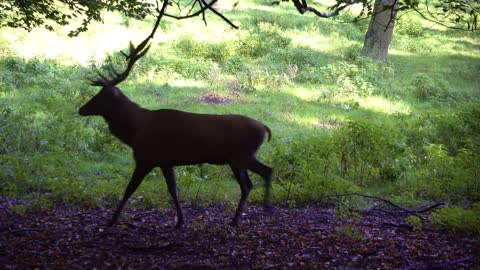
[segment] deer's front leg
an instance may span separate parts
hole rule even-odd
[[[117,221],[121,211],[130,197],[136,190],[146,175],[150,172],[152,168],[148,167],[140,166],[137,164],[131,179],[125,191],[124,195],[122,199],[119,203],[108,226],[112,226]]]
[[[183,226],[184,224],[184,218],[181,207],[180,206],[177,195],[177,190],[175,177],[173,167],[162,167],[161,169],[164,176],[166,180],[167,185],[175,206],[177,214],[177,223],[175,227],[175,228],[179,228]]]

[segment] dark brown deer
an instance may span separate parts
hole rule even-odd
[[[141,107],[129,99],[115,86],[126,79],[135,62],[147,53],[149,46],[145,48],[146,41],[136,48],[131,44],[129,55],[124,54],[128,62],[126,70],[120,74],[111,67],[109,78],[100,74],[100,79],[92,81],[92,85],[101,86],[100,92],[79,109],[79,114],[83,116],[98,115],[103,117],[106,121],[112,134],[132,148],[136,165],[131,179],[109,225],[113,225],[117,220],[126,202],[138,187],[146,175],[155,167],[160,167],[165,179],[177,213],[177,222],[176,227],[181,227],[184,223],[184,217],[177,196],[174,166],[208,163],[213,164],[228,164],[240,186],[241,196],[236,212],[231,224],[237,225],[244,209],[248,195],[252,187],[247,171],[247,169],[263,177],[265,181],[265,205],[268,205],[270,193],[272,169],[256,159],[256,152],[263,142],[266,132],[270,141],[271,137],[271,131],[266,125],[251,118],[240,115],[219,115],[190,113],[171,109],[148,110]]]

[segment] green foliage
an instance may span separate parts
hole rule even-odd
[[[405,219],[407,224],[417,227],[421,227],[422,225],[422,220],[421,218],[417,216],[412,215],[410,216],[409,216]]]
[[[416,38],[425,36],[425,30],[421,23],[416,20],[412,20],[411,18],[408,18],[404,20],[401,20],[396,24],[395,29],[395,34],[407,35],[407,36]]]
[[[75,36],[82,32],[86,31],[91,21],[102,21],[101,13],[108,10],[120,11],[127,16],[139,19],[143,19],[151,12],[153,5],[142,0],[133,0],[105,1],[101,0],[69,2],[57,0],[48,2],[32,0],[21,1],[21,2],[10,0],[0,2],[0,16],[1,20],[0,27],[22,28],[31,31],[33,28],[42,26],[51,31],[55,31],[53,25],[64,26],[76,21],[74,20],[79,17],[83,19],[80,26],[70,32],[68,36]]]
[[[361,185],[370,184],[369,181],[391,182],[395,182],[400,176],[411,164],[411,155],[403,137],[399,134],[397,130],[385,125],[380,126],[359,120],[361,121],[347,121],[340,129],[335,140],[340,158],[340,172],[342,177],[351,179],[356,183]]]
[[[237,55],[233,55],[227,59],[225,65],[225,71],[231,74],[236,74],[243,71],[247,69],[246,63],[244,61],[241,56]]]
[[[480,3],[477,1],[448,0],[447,0],[444,0],[435,5],[435,8],[439,11],[441,11],[446,18],[453,23],[458,26],[464,27],[469,30],[474,31],[478,29],[478,11],[480,7]]]
[[[477,176],[479,171],[479,142],[475,138],[478,131],[478,107],[472,104],[460,107],[455,114],[447,111],[434,115],[428,114],[420,116],[417,120],[411,122],[406,131],[408,142],[416,157],[415,162],[416,166],[411,169],[409,177],[416,178],[416,191],[418,195],[441,200],[447,199],[457,202],[479,201],[480,183]]]
[[[322,75],[321,83],[335,83],[338,85],[339,89],[331,94],[330,99],[332,100],[341,99],[345,97],[357,99],[361,97],[371,96],[375,91],[379,91],[373,86],[379,83],[379,77],[386,76],[394,76],[393,72],[389,66],[382,65],[379,63],[366,58],[355,56],[351,61],[338,61],[335,63],[326,65],[319,68]],[[350,47],[350,49],[355,50]]]
[[[362,215],[355,210],[347,207],[342,207],[337,209],[336,214],[336,218],[339,224],[335,229],[335,236],[354,243],[361,242],[366,240],[366,236],[356,224],[360,222]]]
[[[282,32],[282,29],[278,25],[269,23],[262,23],[257,24],[259,26],[246,33],[246,35],[240,38],[238,46],[238,50],[242,55],[252,57],[259,57],[268,53],[273,50],[284,48],[288,47],[291,42],[291,39],[285,36]]]
[[[292,138],[280,145],[275,146],[272,153],[273,159],[270,163],[275,164],[275,178],[274,185],[278,186],[280,193],[274,196],[281,196],[281,200],[299,202],[318,201],[322,200],[325,195],[355,191],[356,189],[355,185],[339,177],[337,171],[339,161],[334,149],[331,144],[333,142],[332,137],[319,137],[311,136],[295,140]]]
[[[29,195],[25,196],[24,200],[27,201],[23,204],[21,204],[13,206],[12,208],[16,213],[21,214],[25,214],[29,213],[36,212],[48,211],[53,205],[52,201],[46,196],[42,194],[36,193],[30,193]]]
[[[211,42],[199,41],[195,40],[190,36],[181,36],[177,41],[176,39],[175,49],[183,56],[187,58],[201,58],[206,59],[220,63],[224,63],[230,58],[234,56],[236,48],[234,42],[217,42],[219,43]]]
[[[439,210],[432,214],[430,221],[433,225],[450,228],[454,230],[473,233],[480,234],[480,204],[477,204],[470,209],[465,209],[461,207],[445,208]]]
[[[420,101],[434,100],[445,101],[453,100],[455,99],[452,93],[446,90],[450,88],[448,84],[443,80],[434,79],[425,74],[419,73],[420,74],[415,74],[409,84],[409,88],[413,96]]]

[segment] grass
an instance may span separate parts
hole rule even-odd
[[[479,162],[479,57],[480,39],[477,33],[451,31],[437,27],[426,28],[418,18],[411,16],[397,25],[388,63],[378,63],[360,56],[366,22],[352,24],[340,22],[349,18],[348,14],[336,21],[298,15],[289,4],[274,8],[251,1],[226,14],[242,28],[235,30],[213,16],[208,16],[208,27],[199,18],[188,21],[167,20],[155,38],[150,53],[139,62],[128,79],[119,86],[131,99],[147,108],[171,108],[200,113],[233,113],[251,116],[269,125],[273,132],[273,141],[260,149],[259,157],[274,168],[274,199],[278,202],[309,202],[326,200],[326,195],[355,190],[393,198],[403,202],[439,200],[465,206],[480,200]],[[97,24],[77,38],[66,38],[67,29],[59,29],[54,33],[38,28],[29,33],[15,29],[0,29],[0,193],[9,196],[27,196],[85,205],[110,205],[120,197],[133,168],[129,150],[110,135],[103,119],[79,118],[77,109],[97,92],[97,88],[89,86],[86,79],[95,76],[96,70],[105,68],[107,56],[111,55],[116,66],[122,63],[118,51],[127,47],[130,40],[137,44],[149,33],[153,20],[142,22],[123,18],[116,14],[108,14],[103,25]],[[217,201],[236,202],[240,192],[227,167],[206,165],[181,167],[176,169],[181,200],[194,202]],[[160,172],[156,171],[146,178],[145,182],[135,194],[132,203],[146,207],[169,204],[169,197]],[[210,94],[229,98],[229,104],[211,104],[202,102],[202,97]],[[249,201],[262,201],[262,182],[254,176],[255,186]]]

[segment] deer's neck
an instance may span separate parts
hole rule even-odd
[[[132,146],[135,136],[140,128],[142,118],[141,114],[142,114],[143,109],[135,103],[125,98],[110,114],[103,116],[108,123],[111,133],[127,145]]]

